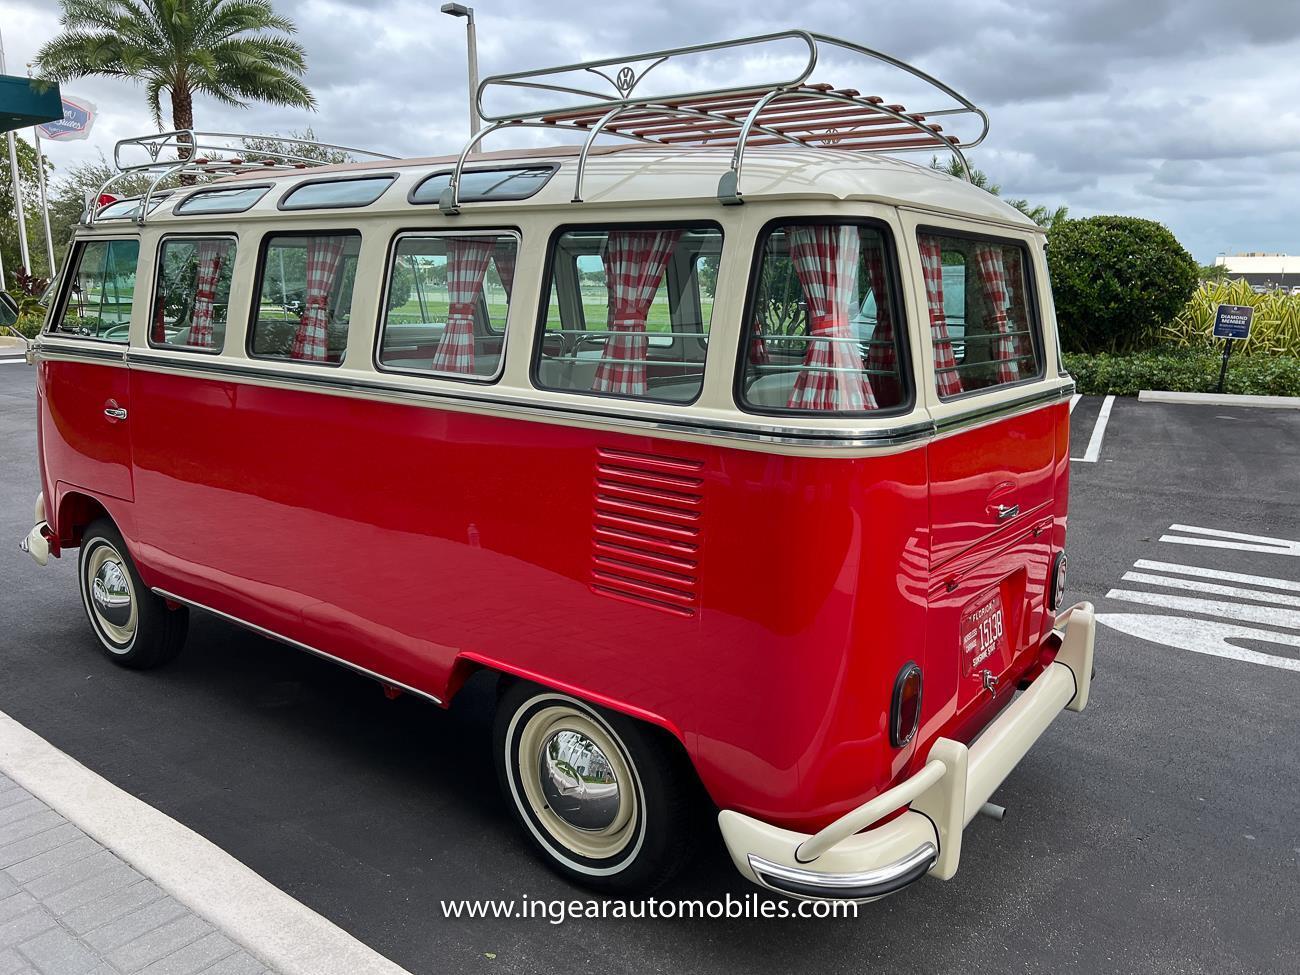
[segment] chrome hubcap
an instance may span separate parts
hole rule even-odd
[[[547,806],[566,823],[579,830],[598,831],[606,829],[615,822],[620,806],[619,783],[609,759],[595,741],[585,735],[573,730],[562,730],[551,735],[542,745],[538,760],[538,779]]]
[[[110,545],[105,543],[95,547],[86,570],[89,583],[89,607],[99,628],[115,649],[128,646],[133,640],[138,620],[132,580],[120,554]]]

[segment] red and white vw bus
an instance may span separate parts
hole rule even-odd
[[[818,51],[874,52],[817,35],[791,31],[776,38],[811,48],[808,70],[779,85],[672,96],[619,93],[545,114],[489,115],[487,132],[528,124],[586,133],[584,145],[447,156],[306,168],[297,153],[216,155],[199,132],[127,140],[148,150],[149,191],[91,211],[73,244],[45,330],[36,344],[41,492],[27,546],[38,561],[78,548],[81,594],[94,637],[111,660],[138,669],[166,663],[209,612],[445,706],[474,672],[500,675],[495,749],[506,799],[544,860],[571,878],[604,891],[644,890],[667,878],[692,848],[691,797],[706,793],[736,866],[748,880],[789,895],[867,900],[958,868],[964,828],[1058,713],[1087,705],[1095,631],[1090,605],[1063,606],[1071,381],[1060,364],[1041,230],[1012,208],[962,180],[890,157],[892,150],[962,147],[928,112],[808,81]],[[485,81],[552,91],[529,73]],[[165,175],[222,176],[166,189]],[[614,61],[576,67],[614,77]]]

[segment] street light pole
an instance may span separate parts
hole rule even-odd
[[[476,34],[476,27],[473,8],[459,3],[445,3],[440,8],[442,12],[451,16],[466,18],[467,43],[469,116],[470,122],[470,138],[479,134],[480,120],[477,107],[478,73]]]

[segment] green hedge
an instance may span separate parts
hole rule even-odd
[[[1070,353],[1064,355],[1065,365],[1076,381],[1079,392],[1088,395],[1111,394],[1133,396],[1143,389],[1185,392],[1213,392],[1216,388],[1222,355],[1200,350],[1178,349],[1159,349],[1125,355]],[[1300,396],[1300,359],[1288,356],[1263,356],[1239,357],[1234,354],[1230,361],[1224,393],[1262,395]]]

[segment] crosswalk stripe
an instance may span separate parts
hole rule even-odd
[[[1134,564],[1134,568],[1229,581],[1300,592],[1300,582],[1277,578],[1254,575],[1153,560],[1139,560]]]
[[[1267,553],[1300,557],[1300,541],[1249,534],[1210,528],[1175,524],[1170,526],[1170,532],[1184,532],[1190,535],[1207,536],[1198,538],[1173,535],[1161,535],[1160,542]]]
[[[1194,591],[1284,605],[1300,607],[1300,596],[1295,596],[1192,580],[1131,571],[1123,574],[1122,581],[1146,583],[1163,587]]]
[[[1134,590],[1112,589],[1106,594],[1107,598],[1120,600],[1249,622],[1300,630],[1300,611],[1180,596],[1171,594],[1146,592]]]

